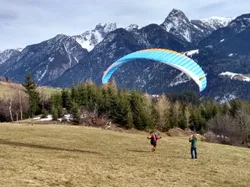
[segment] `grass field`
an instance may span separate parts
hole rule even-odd
[[[180,187],[184,186],[191,187],[205,187],[209,186],[218,187],[234,186],[237,187],[246,187],[250,185],[250,149],[208,143],[202,142],[198,142],[198,150],[199,156],[198,160],[191,160],[189,153],[189,145],[187,138],[171,137],[164,136],[159,142],[157,152],[151,152],[151,146],[146,138],[148,134],[142,133],[127,133],[75,126],[51,125],[40,125],[0,124],[0,187],[22,187],[33,186],[50,187],[59,186],[72,187],[91,186],[144,187],[149,186]]]

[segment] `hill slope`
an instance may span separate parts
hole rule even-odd
[[[22,95],[26,94],[25,93],[25,90],[23,86],[20,84],[16,83],[12,83],[8,82],[0,81],[0,100],[1,98],[8,99],[10,97],[14,97],[18,96],[19,90],[20,90]],[[57,90],[60,90],[60,88],[42,87],[38,87],[37,91],[38,90],[41,94],[42,93],[46,96],[50,96],[51,94]]]
[[[200,186],[204,187],[211,186],[248,186],[250,181],[249,175],[250,173],[250,149],[198,142],[199,160],[191,160],[189,153],[189,144],[186,138],[176,138],[164,137],[159,142],[157,151],[153,153],[149,151],[151,147],[146,137],[149,134],[141,133],[125,133],[88,128],[67,126],[43,125],[37,126],[6,124],[0,126],[1,137],[0,142],[1,149],[0,158],[1,167],[0,174],[1,176],[0,185],[5,187],[14,186],[66,186],[70,187],[93,186],[117,186],[121,187],[138,186],[166,186],[191,187]]]

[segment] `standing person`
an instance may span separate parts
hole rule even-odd
[[[194,134],[190,136],[189,141],[190,143],[191,141],[191,158],[193,159],[197,159],[197,138],[195,134]]]
[[[156,135],[158,134],[155,132],[154,133],[150,133],[151,136],[150,136],[146,138],[151,139],[151,145],[153,145],[152,151],[155,151],[156,150],[157,140],[163,138]]]

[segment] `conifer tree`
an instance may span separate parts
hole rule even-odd
[[[119,98],[117,94],[118,93],[113,92],[109,92],[112,94],[109,95],[110,103],[110,112],[109,114],[110,118],[114,120],[114,122],[118,123],[121,122],[121,118],[124,117],[120,115],[122,115],[121,109],[122,110],[120,103]],[[112,87],[109,91],[113,90]]]
[[[113,101],[112,101],[116,94],[117,94],[117,90],[116,90],[111,86],[110,85],[108,86],[106,92],[107,90],[107,97],[106,95],[105,105],[107,108],[109,115],[111,111],[111,109],[112,102],[115,102]]]
[[[118,106],[117,104],[118,110],[118,119],[123,126],[127,128],[132,128],[133,126],[133,122],[131,109],[130,104],[130,98],[129,94],[125,91],[121,91],[123,92],[118,92]]]
[[[229,113],[229,104],[227,102],[223,104],[221,108],[221,112],[220,110],[221,114],[225,115]]]
[[[73,103],[72,112],[73,122],[75,125],[80,124],[80,116],[79,107],[77,103]]]
[[[143,130],[145,128],[145,124],[143,123],[142,114],[143,116],[142,112],[143,114],[141,103],[142,105],[142,100],[141,98],[135,89],[133,91],[132,89],[131,98],[131,107],[133,115],[133,122],[136,129]]]
[[[204,117],[202,117],[201,112],[199,109],[200,108],[194,108],[191,113],[190,118],[190,126],[191,130],[194,130],[198,132],[204,131],[206,128],[206,121]]]
[[[39,108],[40,100],[41,100],[39,92],[35,89],[37,89],[37,86],[34,81],[33,81],[30,73],[27,73],[25,79],[25,83],[21,85],[25,88],[25,92],[28,94],[29,98],[29,113],[30,117],[32,117],[40,113],[40,106]]]
[[[48,116],[48,112],[44,107],[41,112],[42,114],[41,118],[46,118]]]
[[[55,106],[52,105],[51,109],[52,119],[56,121],[58,120],[58,111],[55,107]]]
[[[139,130],[143,130],[147,128],[152,128],[152,118],[151,114],[144,106],[148,104],[146,99],[147,99],[141,92],[137,92],[134,88],[131,93],[131,108],[133,115],[133,121],[135,128]]]
[[[68,112],[71,108],[72,106],[72,103],[70,93],[67,89],[63,88],[61,92],[62,102],[62,107],[67,109]]]
[[[82,82],[84,83],[82,83],[79,85],[78,85],[79,101],[79,106],[86,106],[84,107],[88,106],[88,98],[87,87],[86,83]]]
[[[51,113],[52,111],[52,107],[54,110],[54,112],[57,112],[57,116],[60,117],[64,116],[63,115],[63,106],[62,97],[60,92],[56,92],[52,94],[51,99],[51,106],[52,104]]]
[[[98,111],[99,115],[102,114],[106,113],[107,115],[109,111],[108,97],[108,93],[107,88],[102,87],[99,91],[100,93],[99,98],[100,96],[98,107]]]
[[[230,107],[229,111],[230,115],[234,118],[238,117],[237,116],[238,111],[240,111],[241,107],[241,102],[237,99],[233,100],[230,102]]]
[[[71,91],[71,101],[77,103],[78,103],[78,90],[74,84],[72,84]]]
[[[130,103],[131,99],[129,93],[128,93],[125,91],[124,90],[123,96],[121,102],[122,105],[124,109],[124,114],[126,126],[127,128],[131,128],[134,127],[133,123],[133,119],[131,107]]]
[[[187,126],[187,120],[185,115],[187,114],[185,114],[186,110],[186,103],[181,103],[179,104],[178,115],[178,127],[184,130]]]

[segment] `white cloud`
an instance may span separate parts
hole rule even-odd
[[[1,32],[0,37],[0,49],[11,48],[24,47],[29,44],[37,43],[52,37],[59,33],[62,33],[71,35],[83,33],[84,31],[93,29],[97,23],[116,22],[118,27],[125,27],[131,23],[135,23],[144,26],[151,23],[161,24],[172,9],[175,8],[182,10],[190,19],[195,19],[204,18],[212,16],[217,16],[234,17],[248,12],[250,0],[184,0],[175,0],[170,2],[165,0],[128,0],[124,1],[110,0],[26,0],[0,0],[0,28]]]

